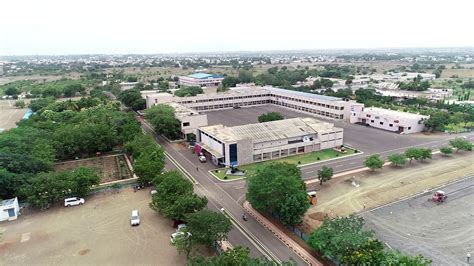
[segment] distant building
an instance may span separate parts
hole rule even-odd
[[[351,111],[350,122],[373,127],[402,134],[406,134],[415,133],[423,131],[425,127],[424,122],[429,116],[391,110],[373,107],[367,108],[360,106],[355,108]]]
[[[139,82],[122,82],[120,83],[121,89],[122,91],[131,89],[135,87]]]
[[[18,200],[16,197],[14,198],[0,201],[0,222],[3,221],[9,221],[16,220],[19,214],[20,209],[19,206]]]
[[[182,86],[190,86],[209,87],[215,87],[219,86],[224,78],[224,76],[222,75],[211,74],[201,73],[196,73],[186,76],[180,76],[179,79],[178,84]]]
[[[197,152],[202,152],[209,157],[211,157],[214,164],[234,166],[269,160],[326,149],[341,146],[343,143],[343,129],[335,127],[330,123],[320,121],[313,118],[295,118],[269,122],[229,127],[221,125],[216,125],[198,128],[196,135],[196,143],[195,148]]]

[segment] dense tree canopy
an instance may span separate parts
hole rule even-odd
[[[141,94],[139,90],[133,89],[129,89],[131,90],[126,90],[119,93],[117,97],[124,105],[130,108],[135,111],[145,109],[146,101],[146,100],[141,97]]]
[[[203,93],[203,89],[202,88],[197,86],[192,86],[194,87],[185,87],[178,89],[180,90],[175,91],[174,95],[179,96],[177,97],[195,96],[198,94],[202,94]]]
[[[161,134],[171,139],[178,139],[180,136],[180,129],[181,127],[180,122],[174,115],[174,111],[173,107],[166,105],[162,104],[158,104],[150,108],[145,111],[145,119],[151,123],[158,134]]]
[[[306,194],[306,186],[302,180],[300,171],[295,165],[284,163],[273,163],[256,172],[248,178],[248,185],[247,198],[254,208],[263,212],[276,213],[283,217],[282,222],[292,225],[297,224],[301,219],[306,211],[309,207],[309,203]],[[288,218],[290,215],[292,218]]]
[[[204,209],[197,212],[189,214],[186,219],[187,223],[188,230],[192,235],[192,239],[198,243],[211,247],[215,241],[227,240],[227,234],[231,229],[232,225],[229,219],[223,213],[215,212],[210,211],[206,209]]]

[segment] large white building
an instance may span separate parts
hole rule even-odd
[[[174,97],[169,94],[154,94],[146,96],[147,104],[147,108],[156,104],[173,101],[201,112],[243,107],[257,106],[267,104],[273,104],[299,112],[316,116],[340,120],[349,118],[352,106],[364,106],[361,104],[339,98],[309,93],[288,90],[271,87],[258,87],[256,88],[236,88],[224,93],[213,93],[187,97]]]
[[[195,151],[202,152],[212,159],[215,164],[230,166],[234,166],[269,160],[341,146],[343,143],[343,129],[335,127],[333,124],[320,121],[313,118],[295,118],[283,120],[261,123],[230,127],[220,125],[216,125],[197,128]]]
[[[207,114],[202,114],[190,108],[184,106],[178,103],[173,102],[165,103],[172,107],[175,111],[175,117],[180,121],[181,131],[182,137],[186,137],[189,134],[194,134],[197,128],[208,125]]]
[[[424,121],[430,117],[428,116],[385,109],[372,107],[366,108],[362,106],[361,107],[357,107],[352,110],[350,118],[350,122],[364,125],[389,131],[396,132],[400,134],[407,134],[420,132],[425,129]]]
[[[210,87],[215,87],[219,86],[222,82],[225,76],[221,75],[212,74],[200,73],[196,73],[186,76],[179,76],[179,79],[178,84],[182,86],[189,86]]]

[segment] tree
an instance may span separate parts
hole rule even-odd
[[[140,155],[134,160],[133,169],[134,173],[138,176],[138,182],[142,185],[148,185],[154,180],[157,175],[160,175],[164,168],[165,162],[164,150],[161,146],[153,145],[148,147],[143,151],[141,151]]]
[[[20,192],[20,188],[26,183],[27,178],[25,175],[21,174],[12,173],[3,168],[0,168],[0,199],[9,199],[15,197],[19,197]]]
[[[413,159],[418,160],[421,158],[421,150],[417,148],[407,148],[409,149],[405,150],[405,155],[410,161],[410,165]]]
[[[69,178],[69,172],[59,172],[57,173],[51,172],[49,173],[41,173],[35,176],[29,180],[27,185],[23,189],[22,193],[27,196],[27,201],[32,205],[39,208],[43,209],[48,208],[51,204],[64,198],[69,194],[69,190],[73,185],[72,181]]]
[[[295,165],[284,163],[273,163],[261,169],[254,174],[248,177],[248,185],[247,198],[256,210],[270,213],[275,212],[285,219],[281,222],[288,223],[298,222],[309,206],[306,196],[306,188],[305,184],[302,180],[300,171]],[[290,206],[296,209],[294,211],[289,209]],[[293,215],[292,219],[287,218]],[[301,197],[304,193],[305,197]],[[298,217],[293,216],[298,215]]]
[[[222,86],[225,88],[235,87],[239,82],[239,81],[236,77],[230,76],[228,76],[224,78],[222,82]]]
[[[307,196],[305,192],[300,191],[300,192],[293,194],[287,196],[282,203],[278,207],[278,213],[280,214],[279,218],[284,225],[289,225],[293,226],[301,223],[303,217],[310,206]]]
[[[431,117],[424,122],[424,123],[426,127],[430,130],[435,131],[443,131],[445,126],[449,124],[449,116],[446,112],[440,111],[436,111],[429,116]]]
[[[421,148],[419,149],[420,155],[420,160],[429,159],[433,158],[432,157],[432,150],[428,148]]]
[[[274,264],[270,261],[264,257],[260,258],[252,258],[250,255],[250,251],[248,247],[237,246],[232,249],[226,251],[217,256],[205,257],[200,255],[192,258],[188,261],[188,266],[232,266],[236,265],[243,266],[269,266]],[[292,262],[283,262],[282,265],[296,265],[296,263]]]
[[[440,150],[440,152],[444,155],[449,155],[453,153],[453,149],[451,147],[447,146],[446,147],[442,147]]]
[[[403,154],[393,154],[388,156],[388,160],[395,166],[400,166],[406,164],[407,159],[405,155]]]
[[[320,182],[320,185],[324,184],[323,183],[328,181],[331,180],[331,179],[333,175],[333,169],[329,167],[325,166],[323,166],[318,172],[318,178]]]
[[[238,77],[238,81],[239,79],[240,83],[249,83],[254,82],[254,78],[252,72],[247,70],[241,69],[239,72]]]
[[[375,154],[371,155],[364,160],[364,165],[373,171],[376,169],[380,169],[383,167],[384,163],[385,162],[381,159],[379,154]]]
[[[40,98],[42,99],[33,100],[29,103],[29,107],[33,112],[37,112],[44,108],[50,104],[54,102],[54,99],[50,98]]]
[[[79,167],[70,172],[70,179],[73,184],[72,188],[70,193],[77,196],[82,197],[89,195],[92,186],[99,184],[101,180],[94,169],[83,167]]]
[[[461,150],[468,151],[472,151],[472,144],[468,139],[462,138],[455,138],[449,142],[452,147],[455,148],[456,148],[456,152],[458,152]]]
[[[207,204],[207,199],[204,197],[200,197],[193,193],[193,186],[190,181],[182,177],[180,173],[176,171],[169,171],[154,179],[157,193],[153,195],[150,205],[151,208],[162,213],[165,217],[177,220],[186,220],[187,215],[203,209]]]
[[[384,252],[384,255],[382,261],[380,261],[379,265],[410,265],[423,266],[427,266],[431,265],[432,261],[431,259],[426,258],[421,255],[416,256],[412,256],[404,254],[397,250],[392,250],[394,251],[388,251]]]
[[[15,107],[20,108],[20,109],[25,107],[25,102],[22,100],[17,100],[14,105]]]
[[[291,194],[299,191],[303,191],[306,185],[302,182],[300,170],[294,165],[283,163],[273,163],[261,169],[260,169],[254,174],[249,176],[247,180],[248,184],[247,198],[254,208],[260,211],[264,211],[271,212],[276,211],[278,206],[285,200],[287,193]]]
[[[285,119],[284,118],[284,117],[281,113],[277,112],[270,112],[263,114],[258,117],[258,120],[260,123],[265,122],[281,120]]]
[[[15,87],[9,87],[5,89],[4,93],[7,95],[11,96],[20,94],[20,91]]]
[[[174,95],[178,97],[197,96],[195,95],[200,94],[204,93],[203,89],[201,87],[197,86],[192,86],[194,87],[184,87],[174,92]]]
[[[177,139],[180,137],[180,133],[181,125],[179,120],[175,118],[174,111],[173,107],[166,105],[162,104],[158,104],[150,108],[145,111],[145,118],[151,123],[158,134],[161,134],[171,139]]]
[[[195,241],[194,241],[193,237],[188,235],[188,230],[183,228],[182,233],[184,234],[177,235],[172,245],[176,247],[179,253],[183,253],[185,254],[187,259],[191,258],[190,257],[191,252],[192,252],[196,245]]]
[[[187,221],[187,227],[189,231],[192,235],[193,240],[200,244],[202,244],[211,247],[215,241],[219,241],[226,240],[227,234],[231,229],[232,225],[229,219],[222,213],[213,212],[206,209],[204,209],[197,212],[188,215],[186,219]]]
[[[126,90],[119,93],[117,97],[122,103],[128,107],[133,107],[137,102],[139,103],[143,103],[140,91],[133,89],[129,89],[131,90]],[[142,108],[141,108],[137,110],[144,109]]]
[[[383,245],[377,240],[376,240],[373,232],[364,230],[363,227],[364,223],[363,218],[352,215],[345,217],[340,217],[331,219],[325,217],[321,226],[312,232],[308,240],[308,245],[327,258],[336,260],[351,265],[355,263],[347,263],[352,261],[351,256],[357,252],[362,253],[375,252],[383,250]]]
[[[194,194],[185,194],[181,196],[178,200],[174,202],[174,204],[163,210],[163,215],[168,218],[176,220],[185,220],[187,215],[194,213],[201,210],[207,206],[208,201],[206,197],[201,197],[193,193]]]

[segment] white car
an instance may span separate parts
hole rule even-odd
[[[175,243],[176,239],[182,237],[186,237],[186,238],[191,236],[192,234],[188,232],[177,232],[172,234],[170,239],[171,243]]]
[[[79,205],[81,205],[85,203],[85,200],[82,198],[74,197],[70,197],[72,198],[66,198],[64,201],[64,206],[67,207]]]
[[[198,157],[200,162],[206,162],[207,160],[205,156],[202,155]]]
[[[139,225],[140,223],[140,218],[138,210],[133,210],[131,214],[130,220],[131,226]]]

